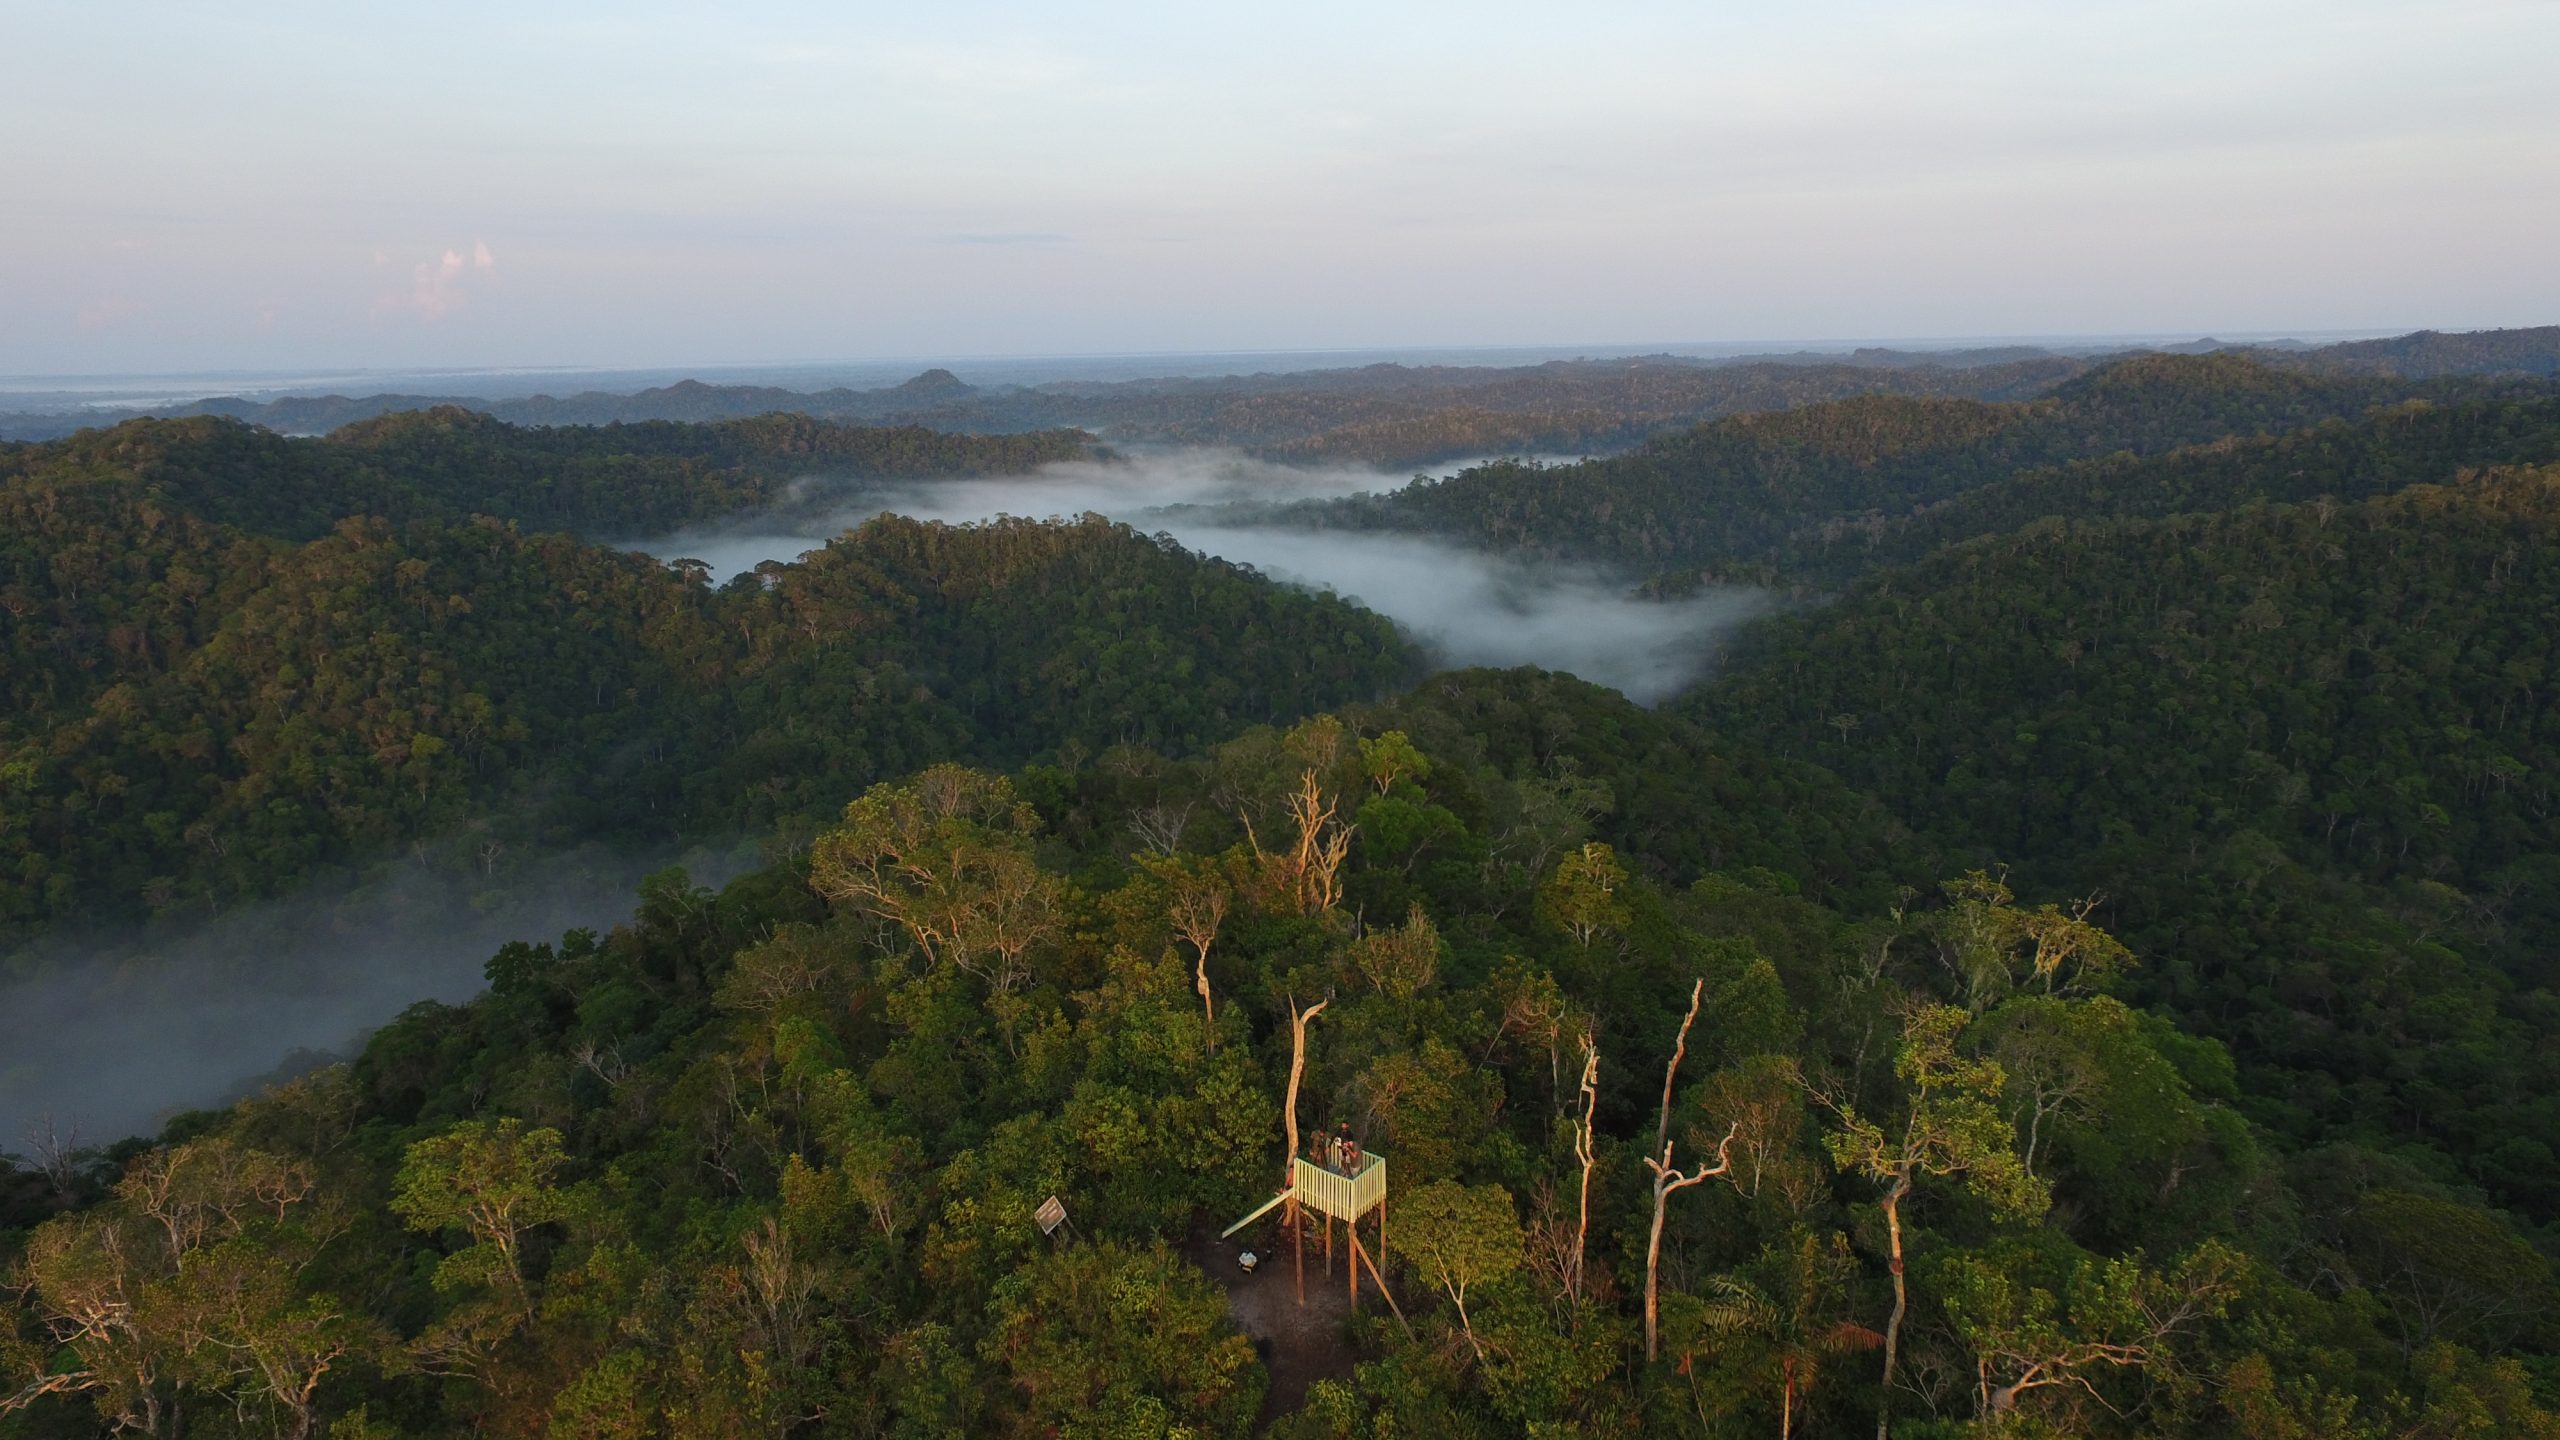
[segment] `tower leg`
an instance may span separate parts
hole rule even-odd
[[[1356,1218],[1346,1221],[1346,1268],[1348,1283],[1348,1297],[1350,1313],[1356,1314],[1358,1305],[1359,1271],[1358,1257],[1360,1249],[1356,1227]]]
[[[1292,1238],[1293,1265],[1295,1272],[1297,1302],[1302,1309],[1305,1302],[1303,1252],[1303,1214],[1296,1200],[1292,1199],[1289,1206],[1287,1219]]]
[[[1365,1264],[1368,1268],[1370,1279],[1401,1326],[1406,1323],[1400,1308],[1387,1284],[1377,1260],[1355,1242],[1353,1249],[1356,1264]],[[1407,1324],[1407,1334],[1411,1333]]]

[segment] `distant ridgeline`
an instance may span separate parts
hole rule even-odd
[[[1639,574],[1696,570],[1821,580],[2040,514],[2028,506],[2092,504],[2086,492],[2109,489],[2128,513],[2186,502],[2167,485],[2213,485],[2205,471],[2252,464],[2252,483],[2295,494],[2339,484],[2369,494],[2355,442],[2317,431],[2274,455],[2246,449],[2248,441],[2332,422],[2366,422],[2364,447],[2400,458],[2377,474],[2439,478],[2437,463],[2537,458],[2549,453],[2551,411],[2526,404],[2555,394],[2550,379],[2409,381],[2380,375],[2306,373],[2237,354],[2135,356],[2086,373],[2039,400],[2003,404],[1873,395],[1709,422],[1614,457],[1555,467],[1502,461],[1384,494],[1294,506],[1292,523],[1430,532],[1533,555],[1606,562]],[[2241,459],[2179,455],[2163,469],[2140,461],[2202,443],[2237,447]],[[2371,411],[2397,405],[2410,408],[2368,422]]]
[[[294,434],[319,434],[388,413],[455,405],[523,425],[584,426],[659,420],[706,422],[788,412],[842,423],[920,425],[947,432],[1012,433],[1073,426],[1102,431],[1123,445],[1227,445],[1273,460],[1400,467],[1491,455],[1609,454],[1704,420],[1870,395],[2008,402],[2033,399],[2117,357],[2011,345],[1957,350],[1813,352],[1710,358],[1664,354],[1555,361],[1529,366],[1375,365],[1294,372],[979,387],[939,368],[880,389],[806,391],[690,380],[631,393],[598,392],[501,400],[389,393],[360,397],[213,398],[151,410],[0,414],[0,438],[47,439],[142,414],[223,416]],[[2465,376],[2516,379],[2560,375],[2560,326],[2457,334],[2430,333],[2322,346],[2234,346],[2210,339],[2170,348],[2164,354],[2238,354],[2298,373],[2411,381]]]
[[[1234,447],[1274,460],[1397,466],[1496,453],[1591,453],[1625,448],[1660,430],[1708,417],[1873,393],[2005,399],[2039,394],[2086,367],[2080,360],[2035,351],[1807,356],[1732,365],[1661,355],[1507,368],[1391,365],[1280,374],[977,388],[939,369],[885,390],[807,392],[687,381],[635,393],[492,400],[395,394],[204,401],[155,413],[219,415],[298,435],[323,433],[389,413],[458,406],[522,425],[586,426],[662,420],[715,421],[787,412],[837,422],[930,426],[938,431],[1005,434],[1074,426],[1102,430],[1125,444]],[[0,415],[0,436],[43,440],[141,412]]]
[[[365,515],[401,523],[495,516],[527,527],[607,538],[662,533],[685,524],[767,507],[795,480],[859,482],[1010,473],[1097,453],[1092,436],[1069,430],[1001,436],[958,436],[918,428],[845,426],[783,413],[705,425],[658,422],[553,428],[509,425],[454,406],[367,418],[319,439],[290,438],[240,422],[206,417],[120,424],[37,446],[0,448],[0,485],[30,476],[58,483],[83,475],[113,479],[119,493],[135,491],[197,519],[285,539],[313,539],[347,516]]]
[[[1410,675],[1409,653],[1388,622],[1331,598],[1303,595],[1102,521],[951,528],[883,518],[798,565],[771,565],[715,591],[696,575],[555,531],[621,536],[755,507],[791,479],[983,474],[1091,452],[1083,434],[971,437],[841,428],[787,416],[715,425],[528,430],[439,410],[369,422],[326,440],[289,440],[228,420],[140,422],[0,454],[0,938],[57,922],[189,910],[280,890],[311,871],[415,841],[634,839],[768,830],[785,816],[824,817],[867,781],[954,754],[1014,764],[1034,754],[1136,741],[1179,749],[1394,685]]]
[[[2560,375],[2560,325],[2472,332],[2419,331],[2396,337],[2338,343],[2290,352],[2266,352],[2274,362],[2314,372],[2380,374],[2416,379],[2463,375]]]

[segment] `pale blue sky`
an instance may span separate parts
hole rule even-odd
[[[1422,345],[2491,326],[2560,322],[2560,3],[2544,0],[1891,3],[1288,4],[808,5],[185,3],[0,3],[0,373],[351,365],[671,365],[834,357]]]

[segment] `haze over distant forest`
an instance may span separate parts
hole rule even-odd
[[[1739,10],[1638,2],[1596,16],[1439,3],[1224,11],[1150,3],[717,14],[676,7],[457,5],[355,17],[295,3],[177,13],[24,0],[11,7],[15,75],[0,111],[17,143],[0,160],[15,222],[0,239],[2,372],[24,375],[536,365],[689,367],[794,360],[1491,345],[1552,347],[1867,337],[2383,333],[2541,323],[2560,303],[2542,243],[2560,217],[2538,174],[2560,125],[2544,70],[2560,21],[2533,0],[2291,0],[2052,7],[1998,0]]]
[[[1859,1436],[1913,1440],[2560,1440],[2560,303],[2557,9],[2517,0],[2041,6],[1974,0],[1764,9],[1012,7],[155,7],[0,3],[0,939],[0,1438],[1125,1440]]]

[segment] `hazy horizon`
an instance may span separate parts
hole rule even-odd
[[[2308,334],[2522,326],[2560,316],[2560,280],[2540,253],[2560,222],[2560,190],[2532,183],[2560,139],[2559,6],[2508,0],[2095,4],[2062,10],[2010,0],[1734,11],[1642,4],[1569,17],[1521,7],[1299,7],[1260,15],[1160,5],[962,6],[893,13],[792,6],[745,16],[577,2],[530,12],[469,0],[427,13],[274,2],[242,11],[0,0],[15,54],[0,172],[18,222],[0,234],[0,374],[50,376],[545,366],[649,368],[779,364],[765,357],[1157,355],[1519,346],[1521,335],[1847,336]]]
[[[2017,346],[2081,354],[2210,340],[2236,344],[2299,342],[2316,345],[2413,333],[2394,329],[2258,332],[2227,328],[2196,333],[1884,336],[1448,346],[1418,345],[1334,348],[870,356],[630,365],[528,364],[420,367],[319,366],[277,369],[148,370],[81,373],[0,373],[0,404],[75,407],[145,406],[220,397],[260,400],[334,393],[432,393],[496,400],[587,391],[630,392],[691,380],[724,385],[761,385],[804,390],[886,388],[932,368],[953,371],[965,382],[988,386],[1213,377],[1256,373],[1304,373],[1382,363],[1499,367],[1660,355],[1716,361],[1803,354],[1844,356],[1865,348],[1920,353]]]

